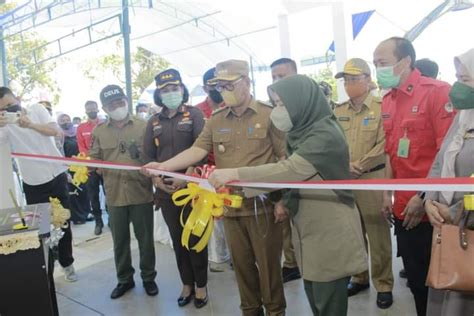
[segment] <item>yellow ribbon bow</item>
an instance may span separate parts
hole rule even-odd
[[[72,184],[78,188],[79,188],[81,184],[85,184],[88,180],[88,170],[87,166],[77,165],[72,165],[69,167],[69,171],[74,172],[74,175],[72,180]],[[84,153],[80,153],[79,155],[73,157],[77,159],[88,160],[90,160],[90,157],[87,157]]]
[[[172,196],[174,204],[178,206],[183,206],[180,217],[180,221],[183,228],[181,242],[184,247],[189,250],[189,241],[191,234],[201,238],[192,249],[198,252],[202,251],[207,245],[214,226],[213,222],[215,217],[219,217],[223,216],[224,210],[224,206],[228,206],[234,208],[240,208],[242,203],[242,197],[225,193],[216,193],[205,189],[194,183],[188,183],[187,188],[176,191]],[[186,222],[187,223],[183,223],[183,214],[185,206],[191,201],[192,209]]]
[[[51,225],[52,223],[55,228],[67,228],[68,224],[67,220],[69,219],[71,215],[69,209],[65,209],[60,202],[59,199],[50,197],[49,199],[51,206]]]

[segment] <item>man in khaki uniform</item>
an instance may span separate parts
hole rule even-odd
[[[111,294],[112,299],[118,298],[134,287],[134,269],[131,261],[130,238],[130,221],[133,225],[135,235],[139,245],[141,275],[146,293],[151,296],[158,295],[158,288],[154,280],[156,276],[155,265],[155,256],[153,232],[153,194],[151,180],[136,171],[102,169],[109,210],[109,221],[113,239],[114,253],[118,284]],[[131,116],[128,112],[128,103],[122,89],[115,85],[109,85],[102,90],[100,96],[104,111],[108,114],[110,120],[97,126],[93,131],[91,148],[88,154],[94,159],[127,164],[140,165],[149,161],[143,152],[143,146],[146,122]]]
[[[346,102],[337,106],[334,110],[339,122],[343,129],[349,146],[350,154],[350,170],[354,179],[372,179],[384,177],[385,160],[384,151],[385,138],[381,116],[381,100],[371,95],[370,91],[371,79],[369,66],[363,59],[353,58],[346,62],[343,72],[336,74],[336,79],[343,78],[346,91],[350,99]],[[372,279],[374,286],[378,293],[377,298],[377,304],[379,308],[389,308],[393,302],[392,293],[393,285],[391,239],[389,226],[380,213],[382,206],[382,191],[366,191],[354,190],[355,199],[360,211],[369,247],[371,266]],[[369,288],[369,278],[368,271],[361,274],[353,276],[351,281],[348,285],[348,295],[352,296],[361,291]]]
[[[205,158],[210,151],[214,151],[216,167],[220,169],[260,165],[277,161],[285,156],[285,141],[283,133],[275,128],[270,119],[271,106],[253,99],[250,90],[249,68],[247,62],[238,60],[229,60],[216,65],[216,88],[223,97],[226,107],[215,111],[206,124],[201,134],[192,147],[164,163],[151,163],[144,167],[168,170],[181,170]],[[227,242],[230,249],[240,295],[242,314],[246,316],[263,315],[262,304],[268,315],[284,315],[286,306],[283,288],[281,269],[282,237],[281,223],[286,217],[286,213],[274,209],[272,202],[277,202],[279,197],[272,196],[268,199],[245,198],[240,209],[227,209],[224,214],[224,224]],[[232,194],[243,194],[237,188]]]

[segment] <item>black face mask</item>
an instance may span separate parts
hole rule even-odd
[[[98,112],[88,112],[86,113],[89,118],[92,119],[96,119],[98,114]]]
[[[208,95],[209,95],[210,98],[214,103],[219,104],[223,102],[223,99],[221,95],[218,91],[214,90],[210,90]]]
[[[59,126],[64,130],[68,130],[73,127],[73,124],[70,122],[66,123],[64,123]]]
[[[11,105],[6,108],[7,113],[8,112],[12,112],[12,113],[21,111],[21,106],[17,104],[13,105]]]

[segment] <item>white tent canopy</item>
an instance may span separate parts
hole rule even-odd
[[[388,1],[363,0],[357,1],[320,1],[314,0],[300,1],[280,0],[163,1],[151,0],[151,8],[148,0],[130,1],[131,43],[133,47],[141,46],[165,58],[187,78],[191,90],[198,84],[203,73],[218,62],[227,59],[243,59],[253,63],[258,97],[265,98],[265,87],[270,82],[269,73],[258,73],[278,57],[290,57],[298,61],[311,57],[324,56],[339,27],[347,34],[345,43],[348,57],[358,56],[371,62],[373,49],[382,40],[394,35],[401,36],[421,20],[434,8],[443,1],[439,0],[415,1],[410,0]],[[420,57],[429,57],[439,63],[441,72],[447,80],[453,80],[452,57],[472,47],[473,42],[464,35],[474,28],[474,8],[444,15],[424,32],[414,43]],[[52,40],[105,18],[121,13],[121,1],[78,0],[64,2],[54,7],[55,15],[70,11],[73,3],[77,13],[53,20],[35,28],[41,35]],[[117,47],[113,44],[116,39],[110,39],[66,55],[72,63],[78,63],[86,56],[106,54],[116,51]],[[342,23],[344,18],[350,25],[350,15],[369,10],[376,10],[356,39],[352,40],[352,30]],[[93,34],[100,35],[121,31],[117,18],[93,28]],[[332,5],[345,9],[338,16],[338,20],[333,21]],[[315,73],[315,66],[300,67],[301,73]],[[85,34],[78,34],[71,43],[72,47],[85,38]],[[338,59],[336,68],[341,68],[345,60]],[[53,2],[43,1],[43,6]]]

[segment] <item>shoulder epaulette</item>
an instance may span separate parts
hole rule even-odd
[[[223,108],[219,108],[213,111],[211,115],[213,116],[223,111],[229,109],[226,107],[221,107]]]

